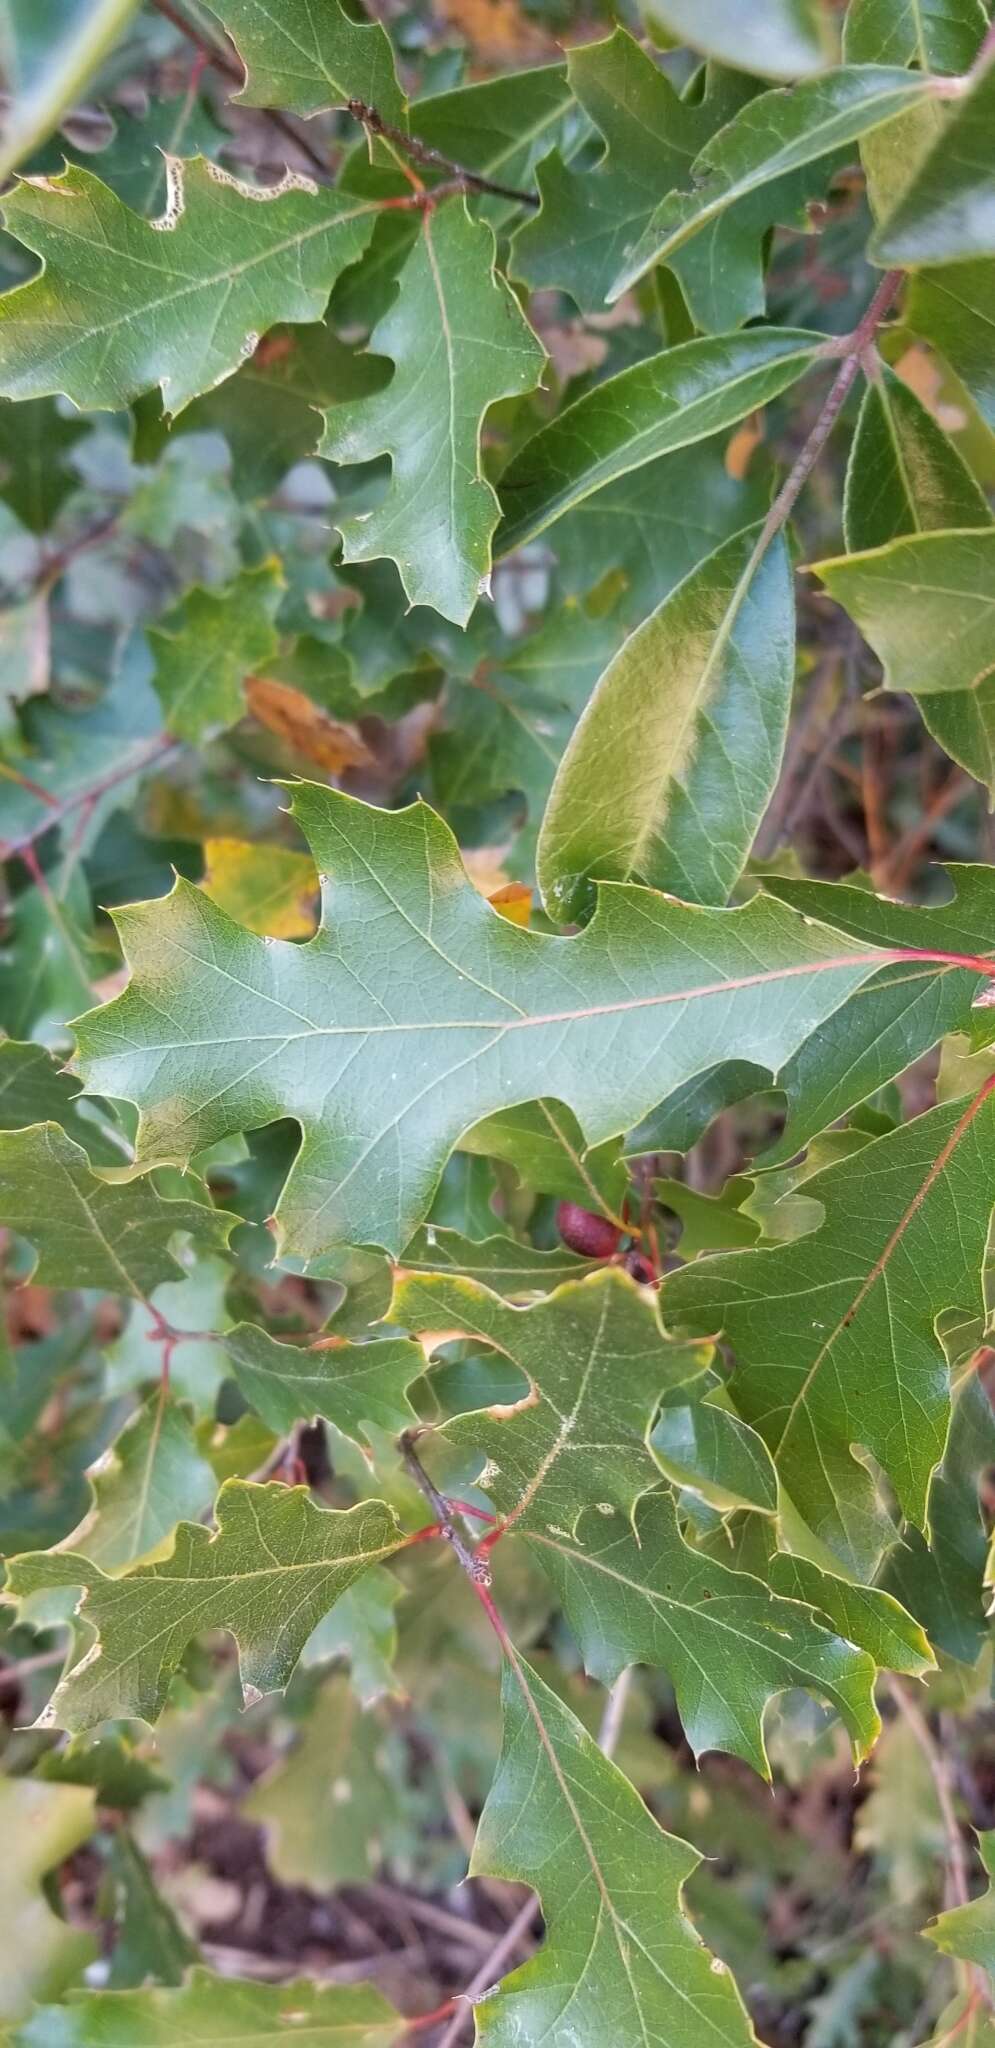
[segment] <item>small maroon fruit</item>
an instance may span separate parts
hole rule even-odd
[[[614,1255],[622,1239],[622,1233],[612,1222],[572,1202],[564,1201],[557,1206],[556,1221],[560,1236],[565,1245],[582,1256],[594,1259],[607,1259]]]

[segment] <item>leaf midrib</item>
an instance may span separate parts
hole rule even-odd
[[[143,1052],[161,1052],[221,1046],[278,1043],[286,1044],[318,1036],[366,1039],[370,1037],[438,1031],[473,1031],[493,1033],[497,1039],[506,1032],[583,1021],[602,1015],[626,1014],[639,1009],[695,1001],[801,976],[867,964],[869,972],[902,956],[894,949],[882,949],[877,955],[870,948],[860,953],[841,955],[679,990],[557,1012],[508,1018],[428,1020],[411,1023],[400,1021],[384,1024],[324,1025],[310,1024],[305,1032],[267,1032],[242,1034],[234,1041],[230,1032],[217,1038],[192,1038],[174,1042],[159,1041],[142,1047]],[[280,1000],[253,989],[249,992],[272,1004]],[[198,964],[209,971],[218,971],[215,964],[198,958]],[[303,949],[295,945],[295,954]]]

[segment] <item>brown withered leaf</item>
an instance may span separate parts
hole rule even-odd
[[[255,676],[246,680],[245,691],[249,713],[289,748],[330,775],[337,775],[348,768],[373,766],[373,757],[358,732],[352,727],[335,720],[296,687],[269,677]]]

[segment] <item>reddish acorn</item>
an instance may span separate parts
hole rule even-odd
[[[569,1201],[564,1201],[558,1204],[556,1215],[557,1228],[564,1244],[580,1255],[595,1259],[609,1259],[617,1250],[622,1238],[622,1232],[611,1221]]]

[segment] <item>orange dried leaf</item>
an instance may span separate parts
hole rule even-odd
[[[272,678],[258,676],[249,678],[246,684],[246,698],[250,714],[291,749],[332,776],[348,768],[372,765],[372,756],[357,731],[334,719],[297,688]]]

